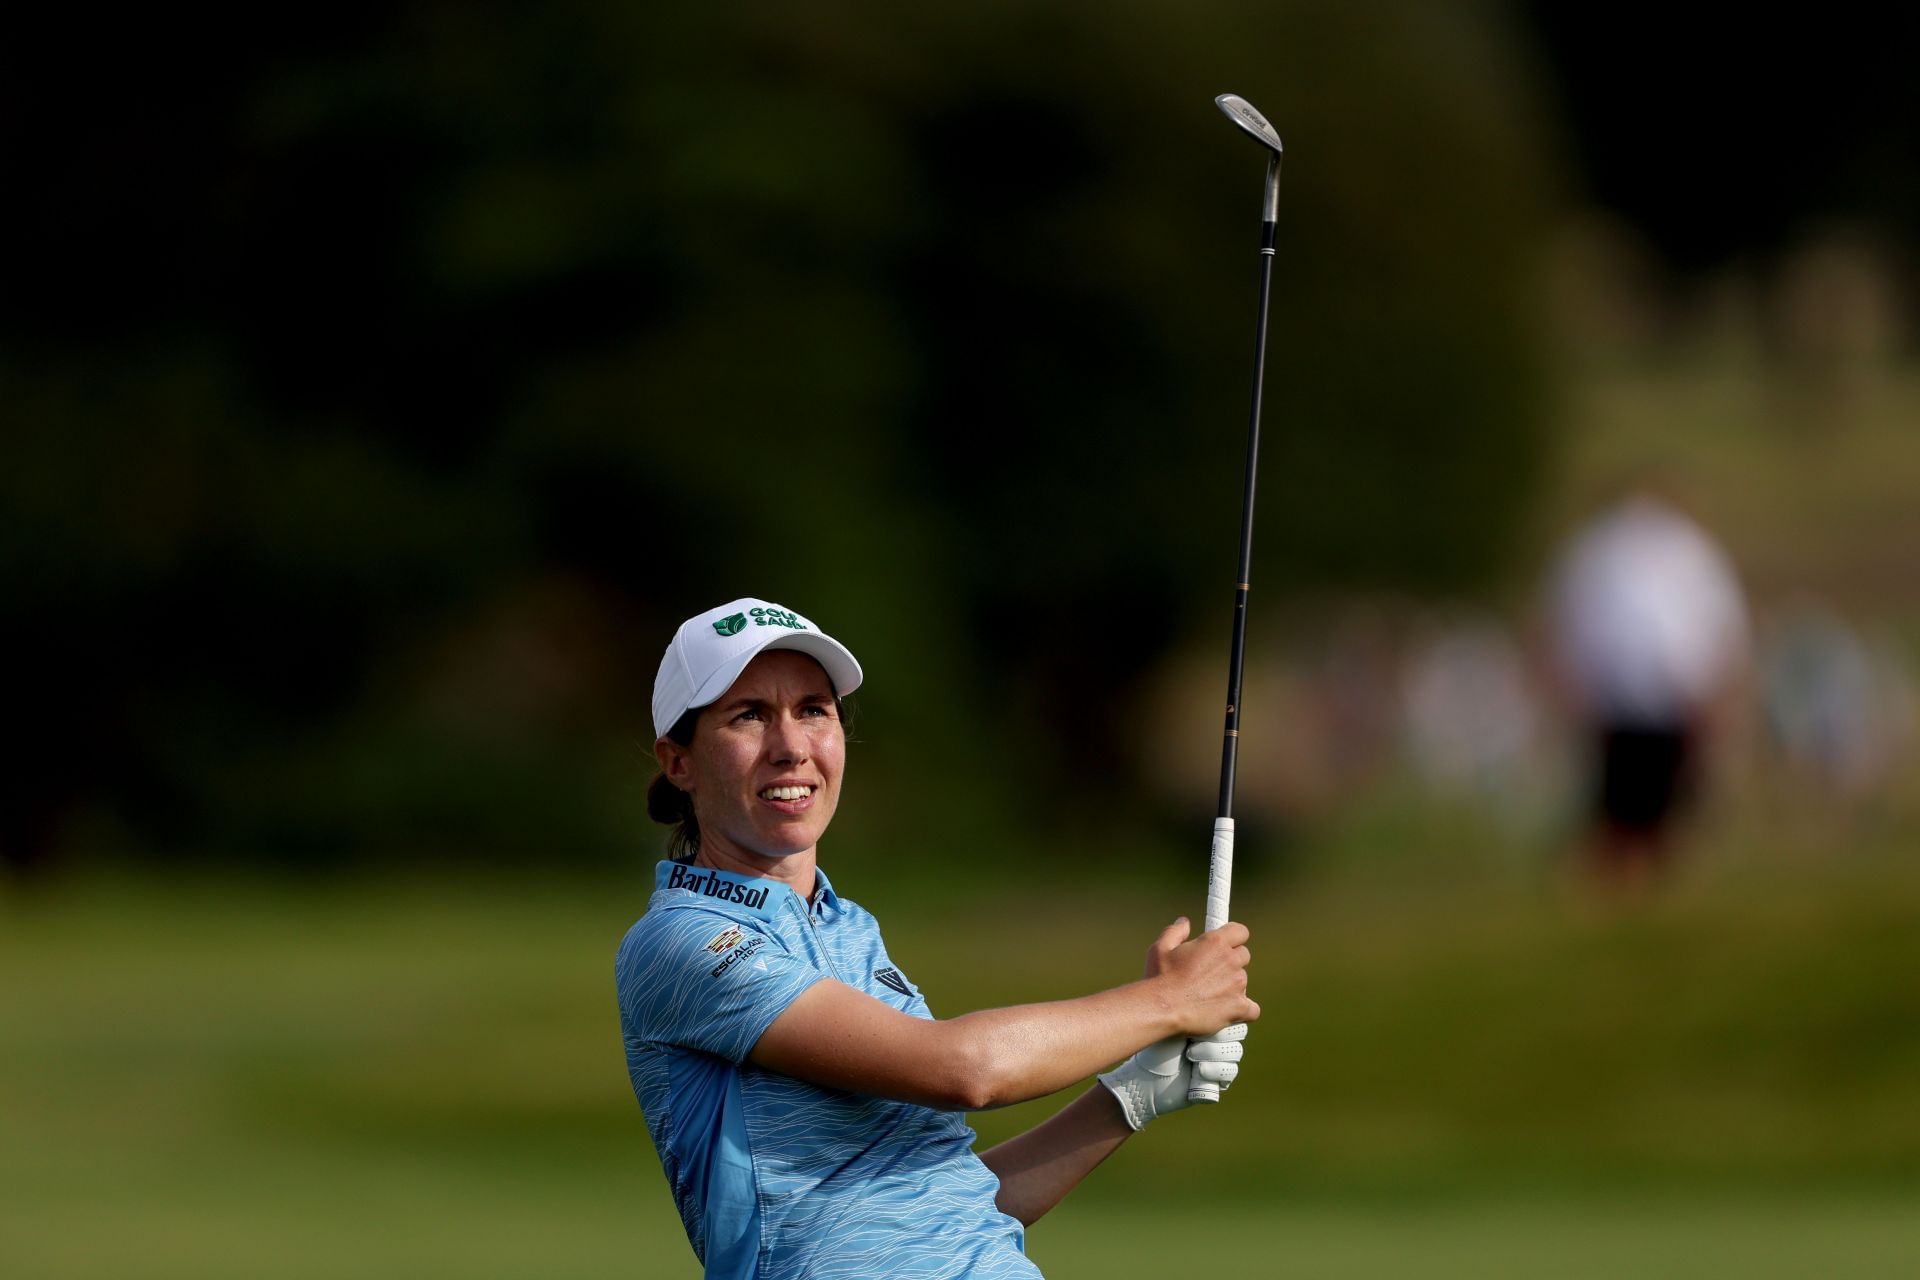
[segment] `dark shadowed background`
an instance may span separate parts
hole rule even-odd
[[[1342,1224],[1369,1196],[1572,1194],[1574,1222],[1481,1207],[1429,1224],[1427,1262],[1517,1240],[1513,1274],[1540,1274],[1530,1242],[1601,1231],[1577,1197],[1586,1185],[1822,1188],[1839,1198],[1803,1226],[1816,1257],[1861,1214],[1880,1250],[1920,1247],[1874,1214],[1920,1178],[1911,701],[1867,784],[1836,787],[1798,773],[1768,735],[1763,689],[1737,736],[1692,883],[1646,918],[1552,903],[1577,801],[1543,693],[1534,745],[1486,793],[1431,788],[1399,725],[1402,661],[1461,619],[1499,627],[1528,651],[1539,574],[1590,504],[1641,468],[1682,480],[1694,511],[1729,548],[1762,631],[1810,609],[1844,621],[1901,685],[1920,636],[1920,381],[1908,322],[1920,297],[1920,102],[1908,64],[1920,19],[1832,5],[1800,21],[1677,11],[1671,5],[1245,3],[299,5],[241,14],[51,10],[16,15],[0,45],[0,148],[5,149],[5,265],[0,265],[0,600],[9,766],[0,775],[18,1118],[6,1186],[39,1188],[39,1224],[1,1231],[42,1275],[88,1274],[91,1212],[144,1215],[150,1249],[93,1255],[113,1274],[213,1274],[204,1267],[220,1204],[254,1225],[233,1274],[298,1274],[268,1241],[304,1241],[317,1266],[340,1239],[282,1206],[243,1205],[255,1134],[326,1141],[275,1175],[353,1206],[406,1204],[354,1265],[417,1275],[444,1237],[427,1220],[525,1213],[525,1256],[479,1229],[462,1273],[615,1274],[634,1209],[666,1207],[620,1073],[609,985],[612,940],[642,905],[662,834],[645,820],[653,668],[686,615],[745,593],[800,610],[865,662],[848,796],[825,854],[837,880],[921,923],[925,967],[968,1002],[1057,995],[1020,954],[1098,933],[1061,981],[1122,981],[1163,914],[1196,908],[1211,813],[1254,316],[1261,155],[1213,109],[1221,92],[1246,96],[1285,141],[1244,734],[1247,911],[1328,951],[1275,950],[1270,982],[1300,998],[1269,1101],[1209,1130],[1275,1143],[1168,1148],[1198,1170],[1330,1198],[1289,1227],[1328,1264],[1393,1270]],[[984,969],[956,920],[911,915],[937,886],[956,902],[1013,874],[1099,876],[1130,925],[1013,920],[1017,942]],[[1562,1075],[1610,1042],[1592,1024],[1540,1029],[1538,1005],[1596,1001],[1702,959],[1732,1004],[1698,1016],[1641,1009],[1624,1033],[1654,1058]],[[621,1200],[541,1254],[565,1201],[618,1176]],[[1639,1238],[1713,1268],[1712,1215]],[[223,1138],[145,1131],[217,1097]],[[1448,1027],[1492,1036],[1446,1071],[1428,1063]],[[1769,1063],[1715,1119],[1726,1060]],[[230,1152],[152,1198],[182,1150]],[[1781,1002],[1754,996],[1740,971],[1800,974]],[[153,1001],[124,989],[114,955],[145,957]],[[1859,967],[1820,977],[1829,946],[1859,943]],[[1044,1257],[1066,1274],[1107,1232]],[[1747,1263],[1803,1257],[1764,1236]],[[310,1022],[282,1004],[296,990],[318,999]]]

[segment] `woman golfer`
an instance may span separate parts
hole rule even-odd
[[[818,865],[818,845],[836,811],[846,758],[840,699],[862,682],[852,653],[799,614],[762,600],[740,599],[686,621],[665,650],[652,698],[660,776],[648,798],[652,815],[678,826],[645,915],[629,930],[618,951],[616,975],[629,1074],[692,1245],[710,1278],[1038,1277],[1023,1251],[1023,1232],[1129,1136],[1155,1116],[1184,1107],[1192,1075],[1227,1086],[1237,1072],[1238,1042],[1187,1046],[1187,1039],[1242,1025],[1260,1012],[1246,994],[1247,929],[1236,923],[1191,939],[1186,919],[1168,926],[1149,948],[1145,980],[1079,998],[936,1019],[915,986],[890,959],[873,916],[838,893]],[[960,1112],[1027,1101],[1070,1086],[1133,1054],[1045,1123],[980,1155]]]

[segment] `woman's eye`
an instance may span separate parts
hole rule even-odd
[[[756,709],[749,708],[740,712],[735,718],[736,720],[761,719],[760,712]]]

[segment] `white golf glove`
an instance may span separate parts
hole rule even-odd
[[[1216,1038],[1190,1041],[1185,1035],[1169,1037],[1145,1047],[1120,1066],[1097,1077],[1117,1098],[1130,1127],[1137,1132],[1154,1118],[1189,1106],[1188,1087],[1195,1077],[1218,1085],[1223,1094],[1237,1076],[1247,1027],[1243,1022],[1223,1029]]]

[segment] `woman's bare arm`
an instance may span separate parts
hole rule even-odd
[[[1064,1089],[1165,1035],[1205,1035],[1233,1023],[1258,1018],[1259,1006],[1246,997],[1247,930],[1236,922],[1189,940],[1189,923],[1183,919],[1165,929],[1150,950],[1148,979],[1076,999],[982,1011],[942,1021],[913,1017],[834,980],[820,981],[799,997],[764,1032],[750,1056],[757,1065],[824,1086],[949,1109],[979,1110],[1027,1100]]]
[[[1001,1180],[995,1203],[999,1209],[1029,1226],[1044,1215],[1133,1133],[1113,1095],[1103,1086],[1095,1085],[1041,1124],[980,1154],[982,1160]]]

